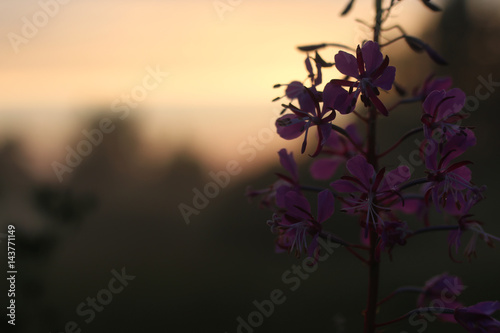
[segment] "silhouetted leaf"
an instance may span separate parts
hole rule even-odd
[[[441,11],[441,8],[434,4],[429,1],[431,0],[422,0],[422,1],[426,7],[427,7],[433,11]]]
[[[315,55],[315,62],[319,64],[321,67],[326,68],[331,67],[335,64],[332,63],[329,63],[324,60],[319,54],[316,50]]]
[[[343,16],[345,15],[351,10],[355,0],[350,0],[350,1],[344,10],[341,14]]]
[[[298,49],[301,51],[310,52],[308,51],[313,51],[326,47],[326,44],[324,43],[320,44],[310,45],[303,46],[299,46]]]
[[[410,48],[416,52],[423,52],[425,48],[424,47],[425,43],[419,39],[415,37],[409,36],[404,36],[405,40],[410,47]]]
[[[402,86],[395,82],[394,81],[393,85],[397,92],[400,96],[405,96],[407,92],[406,91]]]
[[[442,65],[446,65],[448,64],[446,60],[442,57],[433,49],[427,44],[421,40],[415,37],[411,36],[404,36],[405,40],[410,47],[410,48],[416,52],[420,53],[424,51],[428,54],[431,59],[438,64]]]
[[[443,65],[448,65],[448,62],[442,57],[433,49],[428,45],[426,43],[426,47],[425,50],[431,59],[438,64]]]

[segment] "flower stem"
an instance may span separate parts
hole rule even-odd
[[[419,287],[409,286],[405,287],[401,287],[397,289],[380,301],[376,304],[379,306],[387,301],[391,299],[398,294],[405,292],[412,292],[421,293],[423,292],[423,288]]]
[[[399,191],[402,191],[409,188],[413,186],[424,184],[430,182],[427,178],[419,178],[408,182],[399,187]]]
[[[378,296],[379,274],[380,267],[379,262],[376,257],[376,249],[378,241],[378,236],[375,230],[370,230],[370,244],[369,267],[369,280],[367,306],[365,315],[364,326],[364,333],[375,333],[376,325],[376,313]],[[368,127],[367,144],[368,142],[367,161],[378,171],[378,157],[376,153],[376,128],[377,112],[376,108],[372,106],[370,109]],[[374,41],[378,43],[381,29],[383,12],[382,7],[382,0],[375,0],[375,5],[376,13],[374,31]]]
[[[369,263],[369,261],[364,258],[358,253],[352,249],[348,247],[345,248],[358,259],[363,262],[363,263],[368,265]]]
[[[423,129],[422,127],[418,127],[408,132],[404,135],[391,147],[384,152],[380,154],[379,153],[379,157],[384,157],[395,149],[405,140],[409,137],[415,134],[423,131]]]
[[[415,231],[411,234],[406,237],[407,238],[409,238],[418,234],[427,233],[425,232],[441,231],[445,231],[458,230],[460,227],[458,225],[454,225],[450,226],[451,225],[446,225],[444,226],[434,226],[420,229]]]
[[[331,233],[326,231],[321,231],[319,235],[322,239],[328,240],[346,247],[347,248],[356,248],[366,250],[369,248],[365,246],[360,244],[354,244],[350,243]]]
[[[356,148],[360,153],[364,154],[364,150],[363,149],[349,134],[345,129],[334,124],[331,124],[333,130],[341,134],[349,140]]]
[[[389,45],[393,43],[406,37],[407,36],[401,35],[403,36],[400,36],[383,44],[380,45],[381,48]]]
[[[366,264],[370,263],[365,258],[355,251],[352,247],[358,248],[366,250],[366,247],[349,243],[337,237],[330,233],[323,231],[322,230],[318,236],[326,240],[336,243],[345,247],[348,251],[348,252],[352,254],[358,259],[365,264]]]
[[[430,313],[441,313],[454,314],[455,310],[453,309],[447,308],[443,308],[430,307],[426,308],[421,308],[413,310],[407,313],[406,314],[392,320],[382,323],[376,325],[376,327],[386,326],[387,325],[400,321],[409,317],[413,315],[413,314]]]

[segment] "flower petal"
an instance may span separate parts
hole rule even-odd
[[[286,149],[282,149],[278,152],[279,156],[281,165],[288,171],[294,180],[298,180],[298,168],[296,163],[293,157],[293,152],[290,152],[290,154],[287,153]]]
[[[462,166],[450,172],[449,175],[453,177],[456,181],[452,182],[452,185],[454,189],[461,190],[466,189],[470,183],[471,177],[472,179],[471,173],[472,173],[470,169],[466,166]]]
[[[276,187],[275,201],[277,206],[281,208],[285,208],[286,206],[286,195],[288,192],[293,191],[299,193],[296,189],[291,187],[288,185],[282,185],[277,188]]]
[[[323,105],[322,112],[324,116],[329,110],[335,110],[337,105],[342,105],[347,97],[348,94],[346,90],[341,87],[333,82],[328,82],[325,86],[323,93]]]
[[[331,183],[330,185],[335,191],[343,193],[353,193],[363,191],[360,187],[356,186],[353,182],[346,180],[341,179]]]
[[[411,175],[409,167],[405,165],[402,165],[397,168],[386,173],[380,187],[380,192],[389,191],[395,191],[400,184],[408,180]]]
[[[366,71],[369,75],[375,70],[382,64],[383,60],[383,56],[380,50],[378,43],[372,41],[368,41],[363,45],[362,50],[363,57],[365,64]]]
[[[491,315],[498,310],[500,310],[500,302],[498,301],[485,301],[476,304],[472,306],[467,307],[469,313],[484,314],[489,316]]]
[[[354,176],[360,180],[363,185],[369,188],[372,179],[375,172],[373,166],[367,162],[367,160],[362,155],[358,155],[348,160],[346,166],[349,172]]]
[[[357,59],[351,54],[347,53],[343,51],[339,51],[335,56],[335,63],[338,70],[343,74],[353,77],[357,78],[359,77],[359,73],[357,63]]]
[[[388,66],[384,71],[380,77],[378,78],[373,82],[375,86],[379,87],[385,90],[389,90],[391,89],[395,79],[395,75],[396,69],[394,66]]]
[[[296,115],[294,114],[286,114],[277,119],[276,124],[277,129],[277,133],[283,138],[287,140],[291,140],[296,138],[300,136],[304,132],[305,122]]]
[[[454,159],[462,154],[470,147],[474,146],[476,143],[476,138],[474,132],[469,129],[464,129],[462,133],[456,134],[450,138],[448,138],[448,142],[444,145],[442,153],[443,156],[446,156],[446,160],[450,161]]]
[[[424,98],[432,92],[432,91],[437,90],[447,90],[451,88],[452,84],[452,79],[449,77],[445,77],[433,78],[433,75],[430,75],[426,80],[423,85],[418,95]]]
[[[331,191],[327,189],[322,191],[318,194],[318,205],[317,218],[318,222],[322,223],[332,215],[334,211],[334,197]]]
[[[334,175],[336,171],[343,161],[343,159],[339,157],[333,157],[329,158],[316,159],[313,163],[310,168],[310,172],[313,178],[319,180],[325,180],[329,179]]]
[[[290,216],[301,218],[306,220],[311,218],[311,213],[310,215],[311,210],[310,205],[307,199],[301,194],[294,191],[290,191],[285,194],[285,205],[287,209],[287,214],[292,215]]]
[[[299,97],[299,96],[305,92],[305,89],[302,83],[298,81],[292,81],[287,87],[285,91],[286,96],[290,99],[294,99]]]
[[[443,90],[436,91],[438,90],[431,92],[427,97],[422,105],[424,112],[425,113],[434,116],[437,107],[440,102],[445,98],[446,94],[447,93]]]
[[[446,93],[445,98],[449,98],[441,103],[438,109],[438,113],[436,119],[439,120],[444,119],[459,112],[464,107],[466,97],[464,92],[460,89],[456,88],[450,90]]]

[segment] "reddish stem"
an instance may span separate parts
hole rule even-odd
[[[454,309],[446,308],[433,308],[430,307],[426,308],[421,308],[413,310],[407,313],[406,314],[392,320],[378,324],[375,326],[378,327],[385,326],[402,320],[407,318],[414,314],[429,313],[439,313],[454,314],[455,310]]]
[[[387,301],[391,299],[398,294],[405,292],[413,292],[422,293],[424,288],[418,287],[408,286],[410,287],[402,287],[397,289],[387,296],[377,303],[377,306],[379,306]]]
[[[384,152],[380,154],[379,155],[378,157],[380,158],[385,156],[391,152],[399,146],[405,140],[409,137],[415,134],[423,131],[423,129],[422,127],[418,127],[408,132],[404,135],[392,146]]]
[[[364,333],[375,333],[376,325],[376,313],[378,296],[379,276],[379,271],[380,269],[379,262],[376,257],[376,251],[378,240],[378,236],[375,230],[370,230],[370,245],[369,268],[369,280],[367,306],[365,315],[364,328]],[[367,141],[368,141],[367,161],[378,171],[378,157],[376,153],[376,130],[377,110],[371,106],[369,116]],[[382,0],[375,0],[375,5],[376,13],[374,31],[374,42],[378,43],[379,39],[382,22]]]

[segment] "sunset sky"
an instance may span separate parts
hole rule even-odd
[[[169,73],[168,77],[133,110],[133,118],[140,121],[146,154],[167,154],[186,145],[212,168],[217,168],[230,158],[238,158],[237,147],[251,135],[256,135],[265,128],[270,128],[270,122],[279,110],[279,104],[270,102],[273,98],[282,94],[283,89],[272,89],[273,84],[305,79],[304,56],[295,49],[296,45],[324,42],[338,42],[353,46],[371,36],[368,29],[354,22],[354,18],[369,20],[372,16],[366,1],[358,0],[353,11],[346,18],[339,15],[347,1],[334,0],[286,1],[245,0],[222,14],[217,12],[214,5],[224,1],[200,0],[194,1],[136,0],[73,0],[59,7],[54,14],[26,43],[20,44],[17,54],[9,41],[9,32],[21,35],[25,16],[31,23],[42,7],[37,0],[2,1],[0,5],[0,46],[3,50],[0,55],[0,138],[20,138],[32,159],[34,171],[47,175],[50,171],[50,162],[64,155],[64,148],[76,134],[84,129],[89,115],[84,110],[110,108],[114,100],[141,84],[149,66]],[[405,0],[394,12],[394,23],[402,21],[410,34],[419,35],[423,22],[434,15],[417,0]],[[273,155],[284,142],[277,137],[262,151],[262,156]],[[337,50],[330,49],[322,54],[332,60]],[[325,75],[333,77],[333,69]]]

